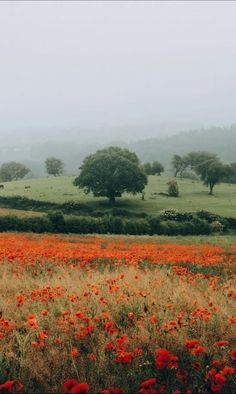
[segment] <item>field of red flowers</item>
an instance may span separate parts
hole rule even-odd
[[[235,289],[236,267],[236,245],[219,246],[204,244],[157,243],[154,238],[144,239],[124,237],[69,236],[18,234],[7,233],[0,236],[0,392],[38,393],[151,394],[168,393],[177,394],[236,393],[236,293]]]

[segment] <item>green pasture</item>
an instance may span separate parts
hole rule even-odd
[[[167,182],[174,178],[163,176],[150,176],[148,184],[145,190],[145,199],[141,201],[141,195],[125,195],[121,198],[117,199],[117,207],[139,212],[156,215],[161,210],[173,208],[182,211],[186,211],[207,210],[225,216],[232,217],[236,217],[236,185],[226,184],[215,185],[214,196],[208,196],[208,190],[200,181],[184,180],[177,179],[179,187],[180,195],[178,198],[159,195],[158,193],[167,191]],[[61,203],[71,200],[87,204],[98,210],[106,209],[110,207],[106,198],[94,198],[92,194],[87,194],[72,185],[74,177],[70,176],[61,176],[11,182],[4,183],[4,189],[0,189],[0,195],[7,196],[19,195],[37,200]]]

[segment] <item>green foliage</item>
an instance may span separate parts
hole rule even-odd
[[[30,171],[30,169],[26,167],[26,166],[22,164],[17,162],[11,161],[12,162],[3,163],[0,169],[0,178],[1,182],[8,182],[24,178]]]
[[[81,216],[75,217],[65,217],[60,211],[50,212],[47,216],[41,217],[25,217],[21,218],[16,216],[0,216],[0,231],[19,231],[41,233],[45,232],[52,233],[64,233],[87,234],[97,233],[98,234],[119,234],[142,235],[207,235],[214,232],[221,233],[231,229],[236,229],[236,219],[232,220],[221,217],[214,221],[210,214],[206,219],[199,217],[199,213],[191,213],[190,217],[188,212],[185,216],[167,216],[161,218],[157,216],[150,216],[140,219],[130,219],[122,217],[109,215],[105,215],[99,218],[89,216],[85,217]]]
[[[172,156],[171,164],[173,168],[174,172],[174,177],[177,177],[178,174],[180,174],[181,178],[183,173],[189,165],[188,156],[182,156],[175,154],[174,154],[173,158]]]
[[[168,209],[160,212],[160,216],[159,214],[161,220],[166,220],[183,221],[192,220],[194,216],[193,217],[193,213],[189,212],[179,212],[178,210],[172,209]]]
[[[49,212],[47,216],[48,219],[51,224],[51,228],[52,228],[54,232],[65,232],[65,222],[64,217],[62,213],[63,212],[57,211],[51,211],[53,212]]]
[[[172,180],[167,183],[168,187],[168,195],[172,197],[178,197],[179,195],[178,183],[174,180]]]
[[[209,194],[213,195],[213,189],[216,184],[224,180],[228,180],[233,173],[233,167],[227,166],[222,163],[219,159],[216,154],[209,152],[202,151],[198,152],[191,152],[183,157],[178,155],[174,155],[172,159],[172,165],[175,171],[174,175],[175,177],[180,173],[182,179],[184,173],[188,167],[198,175],[202,181],[204,185],[210,188]]]
[[[227,182],[235,184],[236,182],[236,162],[234,162],[230,164],[227,169],[227,173],[223,180],[225,182]]]
[[[163,171],[164,173],[164,168],[162,164],[160,162],[156,161],[152,162],[154,163],[148,163],[150,162],[145,163],[142,167],[146,175],[156,175],[156,174],[160,176]]]
[[[142,192],[147,182],[147,178],[146,176],[139,166],[139,161],[136,155],[126,149],[115,147],[110,147],[102,150],[99,150],[94,154],[88,156],[84,161],[80,169],[81,171],[79,175],[74,181],[74,185],[84,189],[85,193],[88,193],[92,191],[95,197],[109,197],[110,202],[114,202],[116,197],[120,197],[125,192],[134,194]]]
[[[54,157],[50,157],[46,159],[45,164],[47,173],[50,175],[58,176],[62,174],[63,172],[63,168],[64,164],[63,164],[62,160]]]
[[[149,226],[149,234],[152,235],[161,234],[161,224],[160,217],[155,217],[151,216],[147,218],[147,219]]]

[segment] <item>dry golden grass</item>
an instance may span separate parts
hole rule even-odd
[[[11,215],[21,217],[39,217],[43,216],[44,213],[41,212],[29,211],[22,210],[9,208],[0,208],[0,216],[4,216]]]
[[[232,274],[224,278],[176,272],[174,268],[153,266],[148,264],[142,270],[137,266],[116,266],[101,264],[95,268],[89,265],[82,268],[72,265],[65,266],[53,263],[33,265],[25,268],[20,264],[1,262],[0,267],[0,302],[1,308],[0,331],[4,334],[0,342],[0,359],[1,383],[5,380],[12,379],[23,384],[26,392],[35,393],[49,392],[54,393],[62,391],[63,382],[69,378],[88,382],[91,393],[98,393],[106,387],[121,387],[125,393],[138,392],[139,385],[143,380],[157,376],[160,383],[168,383],[167,393],[188,388],[196,392],[196,387],[203,392],[208,392],[205,376],[213,364],[213,360],[224,359],[226,365],[231,365],[230,353],[235,345],[235,297],[228,295],[233,288],[234,282]],[[159,347],[167,349],[179,357],[179,369],[187,371],[187,382],[176,379],[176,370],[170,370],[168,375],[161,370],[157,370],[155,363],[156,351]],[[200,339],[200,345],[206,348],[204,352],[195,356],[184,346],[186,339]],[[131,354],[131,361],[117,362],[117,356],[123,351]],[[224,387],[230,393],[234,392],[234,381],[230,374]],[[117,338],[121,338],[123,334],[128,334],[122,351],[117,348]],[[217,347],[214,342],[224,340],[230,343],[224,347]],[[111,341],[114,345],[114,350],[107,350],[106,345]],[[75,347],[79,352],[78,356],[73,356],[71,352]],[[199,362],[198,369],[193,367],[195,362]]]

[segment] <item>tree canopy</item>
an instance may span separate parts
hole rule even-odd
[[[134,194],[142,192],[147,182],[147,177],[143,170],[141,169],[137,155],[127,149],[112,146],[98,151],[94,154],[87,156],[83,162],[79,176],[75,178],[74,185],[84,189],[85,193],[93,192],[94,196],[99,197],[107,197],[113,204],[116,197],[120,197],[125,192]]]
[[[195,169],[196,173],[200,175],[201,180],[202,180],[204,185],[209,186],[209,194],[212,195],[213,193],[213,189],[215,185],[223,180],[225,176],[227,176],[229,166],[225,165],[218,159],[216,158],[212,158],[214,159],[209,159],[195,166]]]
[[[46,159],[45,164],[47,173],[50,175],[58,176],[62,174],[63,172],[63,163],[61,159],[53,157],[50,157]]]
[[[158,161],[155,161],[151,163],[149,162],[145,163],[142,167],[146,175],[156,175],[156,174],[160,176],[163,171],[164,173],[164,168],[162,164]]]
[[[6,182],[20,179],[24,178],[30,171],[30,169],[26,167],[26,166],[22,164],[17,162],[12,161],[10,162],[3,163],[0,169],[0,179],[2,182]]]

